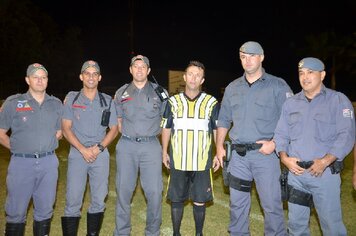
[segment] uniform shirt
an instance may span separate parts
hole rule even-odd
[[[276,149],[278,152],[282,151],[287,152],[289,156],[297,157],[304,161],[308,161],[325,156],[327,154],[331,154],[342,160],[351,150],[354,144],[355,136],[355,127],[354,112],[352,104],[345,95],[322,86],[321,92],[317,95],[309,102],[302,91],[286,101],[283,107],[281,116],[276,129],[274,139],[276,143]]]
[[[162,102],[154,90],[157,85],[148,81],[142,89],[138,89],[133,83],[127,84],[123,86],[116,91],[114,101],[117,112],[117,117],[122,119],[122,134],[126,136],[132,137],[155,136],[159,134],[161,130],[160,127],[161,117],[163,113],[166,102]]]
[[[109,127],[117,125],[117,119],[116,114],[115,107],[110,96],[106,94],[101,93],[105,99],[106,105],[102,102],[104,106],[101,106],[100,98],[97,92],[93,101],[89,100],[81,90],[79,96],[73,104],[73,101],[79,92],[75,91],[76,92],[70,91],[66,96],[64,104],[64,110],[63,119],[72,120],[72,130],[77,138],[83,145],[88,147],[101,142],[104,138],[106,134],[107,127],[101,125],[102,112],[110,107],[111,116],[110,114]]]
[[[271,139],[273,135],[277,122],[279,118],[282,105],[288,96],[292,96],[292,92],[290,88],[284,80],[267,73],[263,69],[263,74],[261,78],[255,81],[250,87],[244,76],[241,77],[233,81],[226,87],[222,102],[218,120],[218,127],[223,127],[229,129],[233,122],[233,126],[229,132],[229,136],[233,143],[252,143],[261,140]]]
[[[200,93],[195,99],[191,100],[183,92],[171,97],[164,113],[161,126],[164,128],[171,128],[170,156],[173,162],[171,164],[173,168],[185,171],[200,171],[210,169],[212,165],[212,160],[211,156],[213,136],[213,129],[216,129],[216,121],[218,117],[218,111],[217,100],[213,97],[205,93]]]
[[[49,152],[55,150],[58,146],[58,141],[56,137],[56,132],[61,129],[62,103],[58,98],[45,94],[45,99],[41,105],[35,100],[29,92],[23,94],[19,94],[8,97],[2,107],[0,114],[0,128],[7,130],[11,129],[10,141],[11,153],[20,153],[27,154]]]

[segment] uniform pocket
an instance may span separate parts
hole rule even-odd
[[[299,112],[292,112],[294,113],[290,113],[288,117],[288,125],[290,128],[290,136],[291,140],[295,140],[299,138],[301,136],[302,132],[302,114]]]
[[[256,109],[256,115],[257,119],[266,121],[270,121],[274,119],[275,115],[273,104],[271,104],[271,101],[259,99],[255,101]]]
[[[149,101],[147,105],[145,107],[145,113],[146,117],[151,119],[156,117],[160,116],[161,104],[161,102],[159,101]]]
[[[272,135],[275,129],[277,120],[275,119],[276,115],[275,112],[275,108],[273,104],[271,104],[271,101],[267,99],[265,100],[261,99],[257,99],[255,102],[255,111],[256,117],[255,124],[256,128],[261,135],[267,137]]]
[[[241,98],[235,98],[231,100],[231,104],[232,120],[236,121],[242,119],[240,118],[244,116],[244,112],[242,108],[241,110],[241,105],[243,101],[242,100]]]
[[[322,141],[322,142],[329,141],[334,139],[336,134],[336,123],[331,120],[330,117],[322,114],[316,114],[314,117],[315,124],[316,129],[315,136],[316,139]]]

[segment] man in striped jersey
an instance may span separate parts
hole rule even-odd
[[[181,222],[183,215],[184,202],[189,199],[193,201],[193,212],[195,223],[196,235],[203,235],[202,232],[205,216],[205,203],[213,200],[212,171],[218,170],[220,165],[216,156],[212,159],[212,142],[216,137],[216,124],[219,109],[218,102],[214,97],[201,91],[201,86],[205,79],[205,67],[201,62],[195,61],[191,61],[188,65],[183,76],[185,83],[185,91],[170,97],[165,110],[162,121],[162,159],[163,163],[170,171],[170,175],[167,194],[167,199],[171,201],[171,216],[173,225],[174,235],[179,236]],[[169,142],[170,140],[170,154],[167,153]]]

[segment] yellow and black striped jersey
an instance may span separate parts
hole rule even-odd
[[[216,121],[217,123],[219,109],[218,102],[214,97],[203,92],[201,93],[195,98],[191,100],[182,92],[171,97],[170,98],[163,116],[161,127],[171,129],[170,146],[170,150],[171,168],[186,171],[200,171],[212,168],[212,158],[213,130],[216,129]]]

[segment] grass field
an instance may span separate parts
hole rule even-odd
[[[207,208],[207,212],[204,230],[204,235],[221,236],[228,235],[227,230],[229,219],[229,195],[222,183],[221,170],[214,175],[214,193],[215,201]],[[351,155],[346,158],[345,165],[346,166],[342,173],[342,204],[344,221],[349,235],[356,235],[356,191],[354,191],[351,184],[353,160]],[[65,201],[65,182],[66,177],[68,145],[66,141],[62,139],[57,154],[60,162],[58,190],[51,230],[51,236],[62,235],[60,218],[63,214]],[[100,235],[105,236],[112,235],[115,225],[115,204],[116,200],[115,183],[115,160],[114,149],[116,144],[116,140],[110,147],[111,159],[110,183],[109,192],[103,225]],[[132,236],[144,235],[146,207],[145,200],[141,189],[139,183],[132,202]],[[9,152],[0,146],[0,229],[1,235],[4,230],[5,222],[5,217],[4,206],[6,195],[6,174],[9,161]],[[263,215],[258,200],[255,189],[252,190],[252,206],[250,216],[250,221],[251,235],[255,236],[263,235]],[[185,208],[185,212],[181,230],[182,235],[194,235],[194,223],[192,213],[192,205],[188,204]],[[163,220],[161,228],[161,235],[172,235],[170,215],[170,205],[163,199]],[[81,220],[78,235],[86,235],[86,211],[88,206],[89,196],[86,194],[83,207]],[[323,235],[322,234],[314,211],[311,217],[311,231],[313,236]],[[28,218],[26,228],[26,236],[32,235],[32,205],[28,213]],[[164,170],[164,191],[167,185],[167,178],[168,174]],[[285,207],[285,215],[287,215],[287,210]]]

